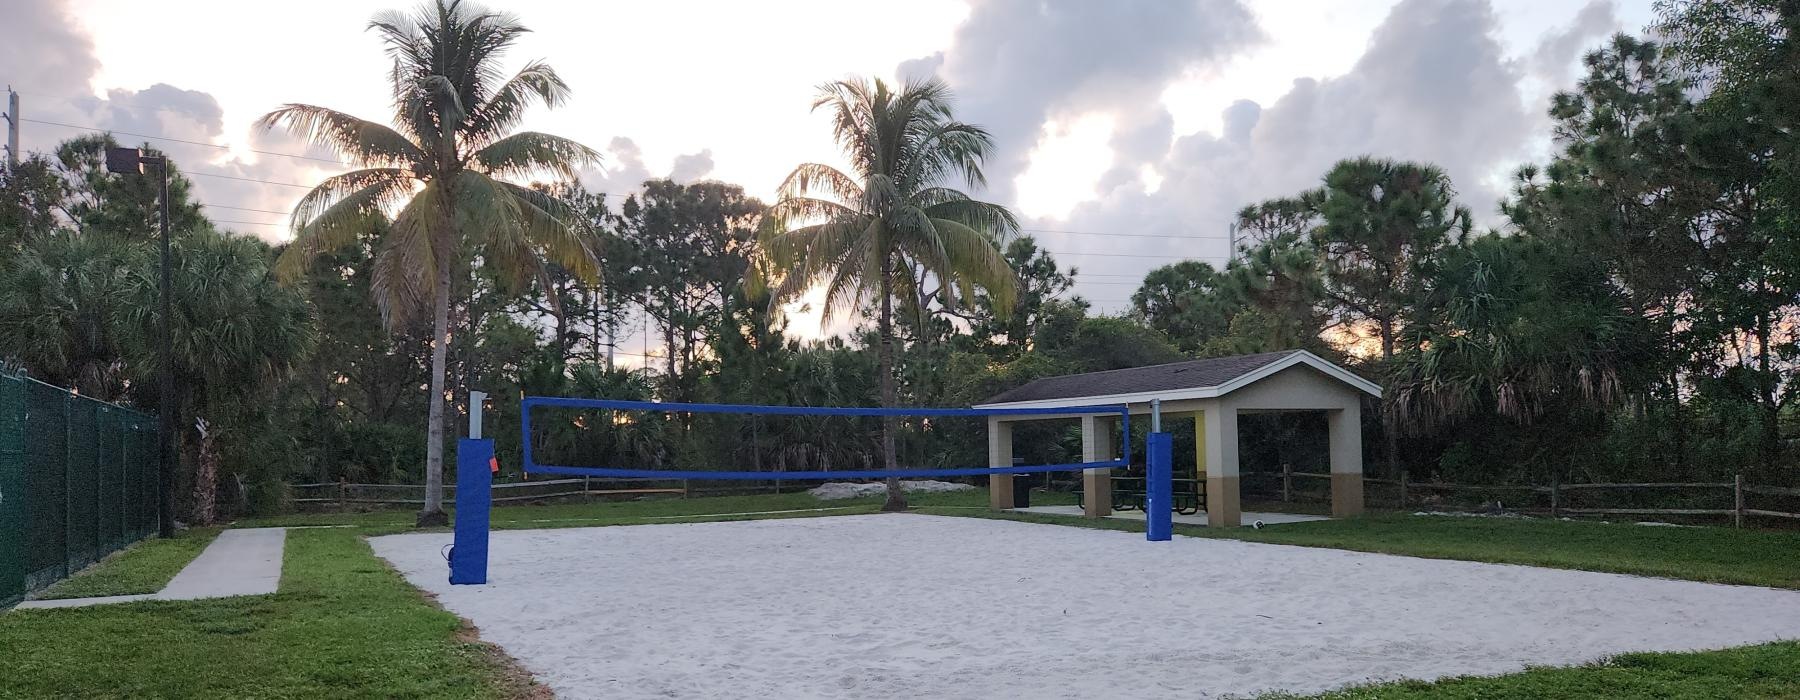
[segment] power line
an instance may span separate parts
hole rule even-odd
[[[315,186],[266,180],[230,175],[189,170],[183,170],[182,174],[194,176],[199,176],[241,181],[270,185],[312,190]]]
[[[291,216],[292,211],[280,211],[263,209],[207,204],[202,204],[203,207],[218,209],[226,209],[262,213],[274,214],[286,216]]]
[[[229,220],[213,219],[212,222],[216,224],[238,224],[249,225],[278,226],[276,227],[286,226],[287,224],[280,222],[261,222],[234,220]]]
[[[81,125],[50,121],[22,118],[22,122],[56,126],[81,130],[97,131],[160,141],[164,141],[225,150],[231,150],[231,146],[158,135],[145,134],[108,129],[87,125]],[[346,164],[336,158],[330,159],[303,155],[256,149],[244,149],[249,152],[264,155],[284,157],[330,163],[342,167]]]
[[[1158,234],[1118,233],[1028,228],[1020,228],[1023,232],[1116,237],[1154,238],[1163,239],[1223,240],[1228,240],[1229,236],[1202,235]]]
[[[1209,258],[1217,258],[1221,256],[1162,255],[1117,253],[1047,251],[1054,255],[1071,257],[1078,256],[1105,257],[1136,258],[1163,259],[1190,260],[1199,260]]]

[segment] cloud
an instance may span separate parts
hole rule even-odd
[[[676,156],[669,170],[661,174],[654,174],[645,163],[642,149],[633,139],[626,137],[614,137],[605,149],[602,168],[585,170],[579,180],[589,191],[608,193],[614,202],[640,190],[646,180],[666,178],[685,183],[703,179],[713,171],[714,161],[711,149]]]
[[[703,179],[713,171],[714,165],[713,155],[711,149],[705,149],[698,153],[681,155],[676,158],[668,178],[678,182],[685,183]]]
[[[99,68],[91,39],[77,29],[78,25],[62,3],[42,0],[23,0],[19,2],[8,2],[4,13],[8,26],[5,41],[0,41],[0,66],[6,79],[23,81],[29,79],[34,81],[16,85],[19,90],[48,89],[51,84],[72,83],[85,89],[85,79],[95,74]]]
[[[1533,76],[1550,85],[1561,85],[1571,77],[1570,72],[1585,49],[1592,47],[1596,39],[1603,38],[1622,27],[1614,0],[1590,0],[1579,12],[1571,24],[1543,36],[1529,59],[1529,66]]]
[[[1491,222],[1511,168],[1527,157],[1541,125],[1520,92],[1529,70],[1502,49],[1497,16],[1486,0],[1401,0],[1374,31],[1362,56],[1341,76],[1296,78],[1286,93],[1267,105],[1240,99],[1224,110],[1221,130],[1174,135],[1159,94],[1187,69],[1219,60],[1256,41],[1260,35],[1242,8],[1230,3],[1201,7],[1168,3],[1145,4],[1121,20],[1092,16],[1080,9],[1048,10],[1035,3],[999,2],[978,6],[939,68],[964,95],[967,117],[990,125],[1002,139],[997,176],[1018,172],[1044,122],[1066,114],[1105,112],[1115,115],[1112,168],[1099,180],[1093,199],[1074,206],[1066,218],[1033,222],[1046,229],[1177,236],[1184,238],[1111,238],[1039,232],[1048,249],[1070,253],[1139,254],[1170,259],[1062,255],[1060,261],[1089,273],[1135,275],[1184,255],[1221,264],[1227,251],[1228,225],[1236,211],[1247,204],[1312,188],[1335,161],[1364,154],[1434,163],[1449,171],[1464,203]],[[1604,1],[1592,3],[1563,35],[1545,39],[1545,62],[1578,48],[1611,11]],[[1087,282],[1078,291],[1092,299],[1123,299],[1130,287]],[[1094,16],[1109,14],[1117,6],[1095,4]],[[1159,180],[1152,188],[1140,181],[1148,170]],[[1121,309],[1120,303],[1100,303],[1101,309]]]
[[[958,97],[958,117],[987,127],[996,139],[996,157],[988,162],[990,196],[1000,201],[1013,200],[1013,180],[1022,173],[1047,121],[1101,112],[1116,116],[1114,147],[1121,161],[1107,177],[1116,184],[1135,177],[1135,161],[1166,152],[1171,136],[1169,115],[1160,107],[1160,92],[1183,73],[1220,62],[1262,38],[1247,7],[1236,0],[1047,3],[1039,0],[984,0],[976,2],[946,51],[900,64],[897,73],[904,78],[936,74],[950,83]]]
[[[207,214],[222,227],[276,241],[286,238],[286,217],[281,215],[295,203],[304,190],[245,181],[254,180],[308,184],[343,169],[328,151],[309,147],[283,134],[226,133],[222,106],[211,93],[160,83],[139,90],[111,89],[99,96],[87,91],[100,67],[91,38],[85,34],[63,0],[24,0],[8,6],[9,40],[0,44],[0,75],[21,76],[21,116],[35,121],[22,123],[22,151],[50,152],[61,142],[89,131],[43,122],[53,122],[112,131],[123,145],[149,145],[169,154],[194,183],[194,198],[209,206]],[[327,162],[264,155],[127,134],[153,135],[205,144],[232,145],[319,158]]]

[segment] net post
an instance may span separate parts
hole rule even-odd
[[[1146,541],[1168,541],[1172,539],[1172,434],[1164,432],[1151,432],[1147,440],[1147,446],[1146,533]]]
[[[470,415],[469,438],[458,440],[454,533],[454,541],[449,556],[449,582],[454,585],[479,585],[487,582],[492,476],[491,465],[494,455],[493,440],[481,438],[482,403],[486,393],[471,391],[470,396]]]

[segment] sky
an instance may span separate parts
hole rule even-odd
[[[941,77],[956,91],[958,118],[988,127],[998,146],[987,167],[988,186],[971,194],[1012,207],[1043,246],[1081,273],[1076,291],[1102,312],[1122,311],[1144,271],[1188,257],[1223,264],[1230,216],[1243,205],[1312,188],[1333,161],[1360,155],[1426,160],[1446,168],[1479,221],[1492,226],[1511,171],[1550,152],[1547,99],[1575,84],[1581,55],[1615,31],[1638,32],[1654,18],[1650,0],[977,0],[563,2],[519,0],[488,5],[515,14],[532,30],[505,58],[510,68],[544,58],[561,73],[575,94],[562,108],[532,112],[522,127],[571,137],[605,152],[604,167],[582,177],[591,189],[624,195],[650,177],[725,180],[765,199],[796,163],[841,163],[824,117],[808,110],[819,83],[847,77]],[[211,147],[153,140],[191,173],[210,216],[227,228],[280,241],[287,212],[310,184],[339,169],[329,153],[251,127],[256,118],[286,102],[307,102],[385,121],[389,111],[381,45],[365,24],[377,9],[410,9],[405,2],[316,0],[302,6],[245,1],[7,0],[0,37],[0,80],[22,96],[24,151],[45,150],[80,131],[48,122],[203,142]],[[817,332],[817,316],[798,315],[794,332]]]

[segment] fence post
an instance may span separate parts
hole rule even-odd
[[[70,445],[74,442],[70,439],[72,413],[70,406],[74,395],[65,393],[61,400],[64,432],[64,443],[61,457],[63,478],[63,523],[64,527],[62,573],[61,579],[76,572],[70,565],[71,559],[71,549],[74,539],[72,529],[74,521],[72,502],[74,496],[71,475],[71,460],[69,456]]]
[[[582,482],[582,487],[583,503],[591,503],[591,476],[587,475],[583,475]]]
[[[689,479],[682,479],[682,499],[688,499],[691,494],[691,487]]]
[[[1292,472],[1291,463],[1284,462],[1282,465],[1282,501],[1285,503],[1291,502],[1292,482]]]
[[[1743,517],[1745,509],[1744,490],[1744,478],[1741,474],[1734,474],[1734,507],[1733,520],[1735,528],[1742,528]]]
[[[340,480],[338,492],[340,512],[347,512],[348,508],[348,495],[349,489],[347,481],[347,476],[340,476]]]
[[[1560,479],[1557,474],[1553,474],[1550,487],[1550,510],[1552,519],[1558,519],[1560,516]]]

